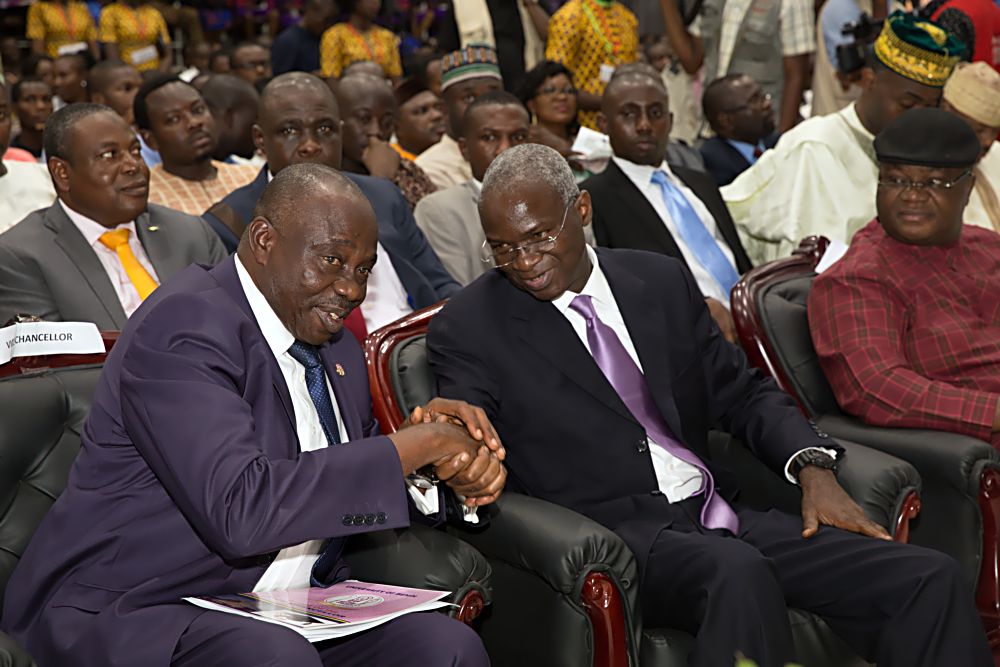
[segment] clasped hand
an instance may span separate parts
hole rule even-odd
[[[506,482],[506,470],[502,463],[506,454],[499,437],[484,411],[463,401],[434,398],[425,406],[415,408],[407,420],[407,425],[415,425],[423,423],[450,423],[467,430],[472,445],[457,453],[444,456],[433,462],[437,476],[457,493],[465,497],[464,503],[470,508],[490,504],[498,498]]]
[[[892,540],[883,527],[869,519],[862,510],[839,484],[833,472],[814,466],[807,466],[799,473],[799,480],[802,490],[802,498],[803,538],[809,538],[816,534],[821,524],[883,540]]]

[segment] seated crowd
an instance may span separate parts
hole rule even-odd
[[[39,525],[3,593],[0,626],[43,667],[67,665],[490,665],[491,655],[474,629],[440,613],[409,614],[348,638],[313,643],[276,625],[187,605],[183,597],[328,586],[350,577],[343,550],[350,536],[426,523],[453,533],[489,530],[503,492],[521,493],[583,514],[618,535],[635,557],[641,624],[691,633],[688,665],[727,667],[743,655],[762,667],[796,663],[789,608],[816,614],[858,657],[884,667],[994,664],[972,591],[956,559],[936,549],[893,541],[837,479],[847,455],[741,348],[733,290],[757,267],[789,258],[806,236],[831,241],[807,300],[809,335],[840,409],[872,426],[940,430],[1000,445],[1000,73],[962,21],[930,9],[887,13],[850,72],[830,60],[811,1],[785,0],[737,13],[736,2],[705,0],[694,17],[676,0],[658,0],[648,27],[635,0],[455,0],[449,4],[303,0],[289,16],[280,2],[226,12],[134,0],[106,3],[97,16],[78,0],[37,0],[25,15],[30,51],[0,84],[0,325],[35,319],[90,323],[119,336],[106,357],[68,485]],[[393,430],[376,419],[363,349],[371,334],[443,301],[427,330],[426,353],[438,394]],[[714,431],[735,438],[801,498],[800,514],[752,509],[739,495],[745,475],[712,459]],[[814,81],[833,76],[843,104],[801,120],[811,55],[819,49]],[[284,24],[272,43],[253,32]]]

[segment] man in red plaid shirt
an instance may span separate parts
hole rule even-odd
[[[987,441],[1000,450],[1000,234],[963,223],[963,212],[975,182],[971,170],[981,152],[974,131],[962,120],[936,108],[910,110],[887,127],[874,142],[879,161],[878,216],[855,236],[845,257],[816,279],[808,303],[811,334],[823,368],[842,409],[874,425],[922,428],[960,433]]]

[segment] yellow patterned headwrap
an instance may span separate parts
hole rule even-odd
[[[928,86],[943,87],[965,49],[965,44],[930,20],[921,19],[898,10],[886,20],[881,33],[875,42],[874,51],[876,58],[888,68],[902,76]]]

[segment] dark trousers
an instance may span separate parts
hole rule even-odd
[[[180,638],[171,661],[171,667],[395,667],[418,665],[425,667],[488,667],[489,661],[480,639],[471,628],[442,614],[430,612],[409,614],[367,631],[346,638],[311,644],[295,632],[277,625],[220,612],[206,611],[196,618]]]
[[[685,500],[681,519],[660,533],[651,550],[641,592],[646,627],[674,627],[696,634],[695,648],[689,659],[691,667],[731,665],[738,650],[764,667],[778,666],[795,660],[787,611],[788,606],[816,613],[859,655],[883,667],[951,666],[992,667],[992,660],[971,594],[956,561],[945,554],[925,548],[872,539],[826,526],[809,540],[801,538],[802,518],[777,511],[739,510],[740,534],[736,537],[725,531],[706,531],[696,523],[698,504]]]

